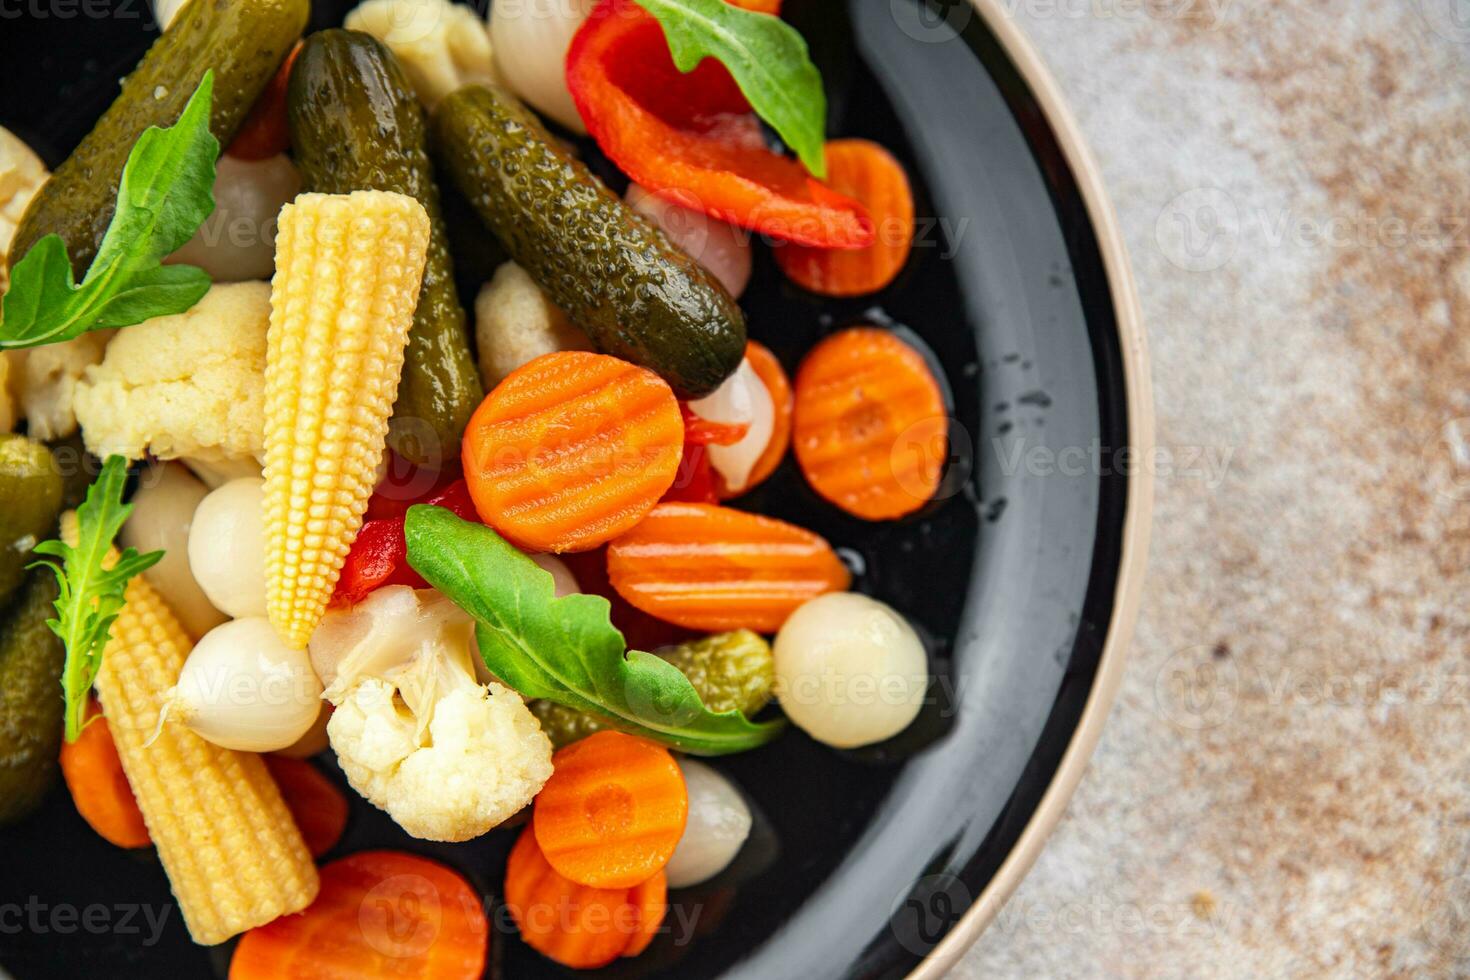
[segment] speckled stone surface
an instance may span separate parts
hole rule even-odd
[[[1470,3],[1456,0],[1006,0],[1064,88],[1104,173],[1132,255],[1152,349],[1159,443],[1173,451],[1174,472],[1159,475],[1149,580],[1127,676],[1088,775],[1036,868],[954,973],[963,978],[1390,976],[1470,976],[1470,310]]]

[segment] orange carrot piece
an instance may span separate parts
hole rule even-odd
[[[265,159],[288,150],[290,142],[286,103],[290,73],[302,45],[299,40],[288,54],[243,122],[225,152],[239,159],[256,161]]]
[[[108,724],[94,697],[86,708],[88,720],[75,742],[63,742],[60,753],[60,765],[64,779],[79,813],[98,834],[114,845],[126,848],[149,847],[152,842],[143,817],[123,770]]]
[[[364,977],[423,978],[427,980],[477,980],[484,972],[489,931],[479,894],[460,875],[438,862],[399,851],[366,851],[334,861],[320,868],[321,888],[316,900],[301,913],[286,915],[244,934],[230,963],[229,980],[353,980]]]
[[[793,396],[790,383],[780,363],[769,349],[755,341],[747,341],[746,357],[756,375],[766,388],[773,404],[773,427],[767,446],[752,468],[747,484],[738,494],[731,494],[724,485],[723,479],[716,474],[720,499],[727,499],[747,493],[770,476],[781,462],[790,444],[792,422]]]
[[[473,415],[465,435],[462,453],[466,479],[479,516],[513,543],[527,551],[558,552],[591,550],[635,526],[673,483],[682,453],[684,428],[678,404],[668,384],[652,372],[612,357],[583,351],[545,354],[511,373],[491,393]]]
[[[824,538],[783,521],[715,505],[694,503],[662,503],[637,528],[613,542],[608,549],[608,573],[611,584],[631,605],[659,618],[694,630],[721,631],[745,628],[773,634],[799,605],[820,594],[847,589],[851,575]]]
[[[844,297],[874,293],[890,284],[907,261],[911,248],[914,226],[914,199],[903,166],[881,145],[862,139],[829,140],[824,149],[827,166],[826,184],[838,193],[855,199],[867,208],[874,224],[875,240],[869,247],[855,249],[832,249],[788,244],[774,250],[775,260],[787,277],[802,288],[825,296]]]
[[[941,388],[922,355],[889,331],[871,327],[847,329],[828,337],[809,352],[797,373],[795,397],[794,426],[795,453],[805,477],[818,494],[855,516],[874,521],[897,518],[919,509],[931,499],[939,484],[946,452],[948,422]]]
[[[629,902],[627,888],[605,889],[582,885],[559,874],[542,853],[532,826],[527,826],[518,839],[507,862],[504,890],[505,906],[517,924],[526,943],[544,955],[570,968],[587,969],[604,966],[623,954],[641,919]]]
[[[596,888],[631,888],[663,869],[682,836],[687,818],[688,798],[682,774],[669,751],[650,741],[614,731],[602,731],[565,747],[553,755],[553,773],[535,799],[532,822],[539,846],[548,861],[564,878]]]
[[[781,7],[781,0],[726,0],[732,4],[750,11],[774,15],[779,15]]]
[[[349,809],[345,795],[313,765],[307,761],[265,754],[264,762],[275,780],[313,858],[319,858],[335,846],[345,830]]]
[[[660,871],[652,877],[630,889],[628,899],[638,916],[636,930],[622,953],[623,957],[634,957],[642,953],[651,943],[656,936],[667,911],[667,884],[665,872]]]

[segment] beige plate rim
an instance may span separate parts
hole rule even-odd
[[[1153,496],[1152,477],[1139,468],[1130,476],[1114,608],[1093,686],[1055,775],[1009,854],[969,909],[910,975],[910,980],[935,980],[945,974],[982,933],[1030,869],[1066,807],[1087,766],[1120,683],[1141,596],[1147,556]],[[1147,343],[1127,251],[1100,172],[1053,78],[1027,37],[1003,7],[1004,0],[971,0],[984,22],[1015,65],[1040,106],[1075,177],[1097,239],[1114,305],[1121,346],[1131,444],[1141,455],[1154,445],[1154,418]]]

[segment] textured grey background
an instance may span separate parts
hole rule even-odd
[[[1005,0],[1060,82],[1101,166],[1132,255],[1151,345],[1161,448],[1150,572],[1128,673],[1088,775],[1035,869],[954,973],[963,978],[1382,976],[1470,976],[1470,610],[1470,2],[1459,0]]]

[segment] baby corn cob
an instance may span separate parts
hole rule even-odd
[[[113,625],[95,683],[124,770],[193,940],[208,946],[307,906],[318,892],[319,876],[302,836],[260,756],[216,747],[175,722],[157,723],[164,693],[174,684],[192,644],[172,612],[140,575],[129,582],[124,606]],[[75,513],[64,515],[62,532],[73,545],[78,537]]]
[[[411,197],[391,192],[361,191],[346,195],[304,194],[281,210],[268,342],[265,402],[265,508],[267,615],[286,644],[304,648],[328,604],[348,551],[360,527],[382,452],[424,270],[430,225],[425,209]]]

